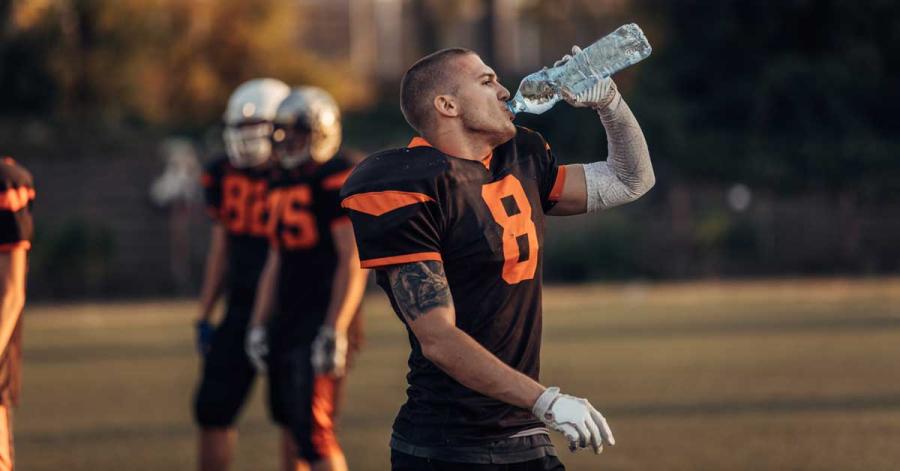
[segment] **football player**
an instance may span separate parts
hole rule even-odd
[[[200,428],[198,465],[200,470],[223,470],[229,467],[237,436],[234,422],[251,389],[256,372],[244,352],[243,344],[252,310],[258,278],[264,264],[268,247],[266,232],[267,215],[266,200],[270,170],[272,122],[278,105],[289,93],[289,87],[277,79],[265,78],[249,81],[239,86],[230,97],[224,117],[225,127],[223,135],[227,155],[212,162],[201,176],[209,211],[213,221],[210,245],[201,295],[199,316],[196,322],[197,347],[204,358],[202,376],[195,396],[194,415]],[[216,302],[223,295],[227,298],[224,319],[214,328],[211,319]]]
[[[273,138],[278,169],[274,173],[270,196],[270,250],[260,281],[252,325],[247,341],[248,354],[260,368],[268,370],[272,418],[283,428],[283,469],[346,470],[347,464],[334,432],[336,403],[347,366],[348,349],[354,350],[358,312],[366,281],[366,271],[360,268],[352,227],[340,205],[339,192],[352,167],[352,161],[340,151],[341,129],[339,109],[330,95],[316,87],[298,87],[277,108]]]
[[[419,134],[407,147],[376,153],[359,164],[342,189],[342,205],[350,211],[363,267],[377,269],[377,280],[389,296],[394,309],[409,331],[410,349],[407,398],[394,423],[391,445],[393,470],[552,470],[563,469],[548,435],[548,428],[564,433],[572,449],[590,447],[596,452],[615,442],[607,422],[588,401],[540,384],[542,251],[545,215],[566,215],[597,211],[632,201],[647,191],[655,183],[647,146],[639,125],[609,78],[578,96],[565,95],[571,105],[596,109],[609,139],[608,160],[582,165],[560,165],[540,134],[515,125],[505,103],[511,96],[477,54],[465,49],[446,49],[422,58],[407,71],[401,84],[401,109],[407,121]]]
[[[27,268],[27,252],[30,248],[33,234],[31,207],[35,194],[32,177],[27,170],[8,157],[1,157],[0,162],[0,471],[14,470],[14,462],[11,408],[17,404],[20,390],[21,366],[21,336],[22,324],[20,316],[25,302],[25,283]]]

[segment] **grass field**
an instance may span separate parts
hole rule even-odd
[[[620,444],[599,457],[584,452],[572,455],[557,443],[563,460],[572,470],[731,470],[788,469],[879,470],[900,469],[900,279],[586,286],[549,288],[545,291],[543,381],[572,394],[586,396],[608,417]],[[194,307],[192,302],[138,302],[130,303],[31,306],[27,309],[24,400],[16,415],[17,460],[21,470],[180,470],[194,467],[195,432],[190,419],[190,404],[199,362],[193,351],[191,323]],[[352,470],[387,470],[390,423],[404,395],[407,347],[406,335],[379,292],[366,300],[367,344],[350,379],[340,433]],[[266,419],[261,382],[240,423],[241,434],[236,470],[276,470],[276,432]]]

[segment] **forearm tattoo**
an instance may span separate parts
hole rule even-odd
[[[423,261],[389,267],[386,271],[396,303],[404,317],[409,321],[414,321],[432,309],[438,307],[448,307],[451,302],[451,295],[442,263],[435,261]]]

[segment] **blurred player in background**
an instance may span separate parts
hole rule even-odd
[[[278,108],[273,139],[278,167],[273,174],[270,197],[270,250],[260,282],[252,324],[247,340],[248,354],[260,369],[268,369],[272,418],[283,428],[283,465],[285,470],[347,470],[345,458],[335,436],[334,425],[337,401],[348,364],[347,356],[358,344],[358,312],[366,281],[366,271],[361,269],[352,228],[339,203],[339,192],[352,167],[352,162],[340,151],[341,129],[339,109],[330,95],[317,87],[301,87],[293,90]]]
[[[1,157],[0,162],[0,471],[14,470],[14,458],[11,408],[18,403],[21,379],[21,357],[22,325],[21,314],[25,301],[25,287],[27,267],[27,252],[30,248],[33,232],[31,206],[35,193],[31,174],[9,157]]]
[[[199,317],[196,322],[197,347],[204,358],[202,377],[195,396],[194,408],[195,418],[200,428],[198,467],[205,471],[228,469],[237,437],[234,422],[250,391],[256,371],[244,352],[244,339],[252,311],[258,279],[266,258],[268,247],[266,232],[267,215],[266,200],[271,167],[271,138],[275,113],[278,105],[289,94],[289,87],[278,80],[265,78],[252,80],[240,85],[230,97],[224,119],[225,123],[224,138],[227,155],[212,162],[202,176],[209,213],[214,221],[201,296]],[[213,328],[212,317],[214,308],[221,295],[227,296],[224,319]]]
[[[446,49],[421,59],[405,73],[401,87],[401,108],[409,124],[420,133],[407,147],[378,153],[361,162],[343,188],[343,204],[350,212],[364,267],[378,268],[377,278],[408,330],[411,346],[408,396],[395,421],[391,441],[393,470],[563,470],[546,427],[564,433],[572,449],[591,447],[597,453],[615,441],[605,419],[586,401],[538,383],[542,325],[541,302],[543,229],[546,215],[566,215],[597,211],[634,200],[653,186],[654,178],[644,137],[635,119],[609,78],[576,97],[565,97],[571,105],[596,109],[607,132],[609,151],[607,160],[584,165],[559,165],[541,134],[514,125],[505,103],[511,96],[477,54],[464,49]]]

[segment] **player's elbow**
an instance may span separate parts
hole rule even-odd
[[[433,363],[442,368],[448,364],[453,351],[453,340],[454,336],[449,332],[442,333],[436,331],[432,331],[418,337],[419,342],[423,356]]]
[[[648,168],[634,186],[633,184],[632,190],[636,199],[642,196],[655,186],[656,180],[655,174],[652,168]]]
[[[2,318],[4,319],[18,315],[24,307],[25,301],[25,294],[24,289],[18,289],[14,287],[9,287],[2,292],[2,312]]]

